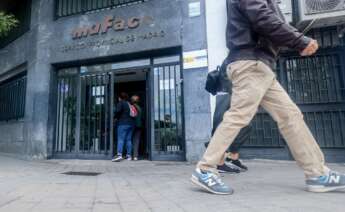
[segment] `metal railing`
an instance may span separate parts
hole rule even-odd
[[[277,77],[290,96],[299,107],[304,115],[304,119],[309,127],[320,146],[324,148],[345,148],[345,71],[345,67],[344,40],[338,36],[338,32],[336,28],[326,28],[322,29],[313,29],[308,35],[318,40],[321,48],[316,55],[309,57],[300,57],[297,52],[286,51],[281,55],[278,67],[276,71]],[[260,112],[251,123],[252,129],[250,140],[244,145],[248,147],[285,147],[286,145],[283,138],[279,133],[277,125],[269,115],[264,112]]]
[[[105,9],[109,9],[119,7],[140,3],[147,1],[148,0],[56,0],[56,16],[57,18],[62,17],[79,14],[81,14],[93,11],[97,11]]]

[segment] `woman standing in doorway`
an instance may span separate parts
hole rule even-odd
[[[133,135],[133,149],[134,147],[133,154],[134,160],[136,161],[138,160],[138,156],[139,146],[141,139],[143,124],[143,116],[142,109],[139,105],[140,100],[139,96],[135,95],[131,97],[132,106],[133,105],[134,105],[137,111],[137,115],[135,118],[135,127]]]
[[[117,145],[117,154],[112,161],[115,162],[119,162],[123,160],[123,149],[126,144],[127,156],[127,160],[132,160],[131,154],[132,150],[132,137],[135,124],[135,120],[131,117],[130,112],[130,104],[128,101],[128,94],[123,92],[119,94],[119,101],[116,107],[115,117],[117,121],[118,130],[117,131],[117,136],[118,140]]]

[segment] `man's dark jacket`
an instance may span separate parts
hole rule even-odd
[[[275,0],[227,0],[227,5],[228,15],[226,35],[227,42],[227,46],[230,51],[228,58],[228,63],[240,60],[259,60],[274,68],[280,47],[288,47],[300,51],[304,50],[310,41],[310,38],[305,37],[294,28],[287,23]]]

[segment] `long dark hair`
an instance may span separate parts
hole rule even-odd
[[[127,93],[123,92],[121,92],[119,96],[120,99],[124,101],[127,101],[129,97]]]

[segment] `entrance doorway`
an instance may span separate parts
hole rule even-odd
[[[142,132],[139,145],[138,154],[139,159],[149,159],[149,146],[147,137],[149,133],[147,125],[148,125],[147,120],[148,122],[150,114],[151,113],[147,112],[148,99],[147,86],[148,88],[147,82],[148,83],[147,79],[149,70],[147,69],[138,69],[136,70],[128,70],[120,71],[115,73],[114,84],[114,91],[115,107],[117,102],[119,94],[123,92],[129,95],[130,100],[133,95],[139,96],[140,101],[139,105],[142,111],[143,118],[142,119],[143,128]],[[116,122],[115,122],[114,145],[114,153],[117,153],[117,137]]]
[[[127,92],[129,96],[136,95],[140,97],[145,119],[143,135],[139,150],[139,157],[152,160],[185,160],[185,144],[183,106],[183,84],[180,60],[180,56],[171,56],[166,57],[146,59],[117,63],[112,63],[63,69],[57,72],[57,114],[53,154],[55,158],[109,159],[116,154],[117,138],[116,134],[117,130],[114,120],[114,109],[120,92]]]

